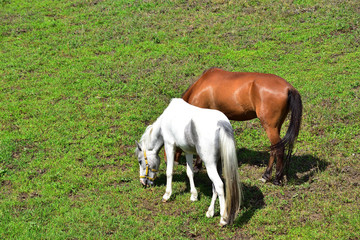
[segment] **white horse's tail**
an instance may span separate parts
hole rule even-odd
[[[242,191],[241,185],[238,172],[238,163],[236,153],[235,143],[233,135],[233,130],[230,124],[221,124],[220,133],[220,143],[221,155],[223,170],[223,175],[225,180],[226,192],[226,208],[225,210],[228,216],[227,220],[228,224],[232,224],[236,217],[240,208],[243,196]]]

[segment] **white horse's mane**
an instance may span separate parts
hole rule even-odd
[[[148,148],[149,145],[151,141],[151,133],[153,129],[153,125],[149,125],[146,129],[140,140],[140,144],[146,148]]]

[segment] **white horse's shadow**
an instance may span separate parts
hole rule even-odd
[[[235,219],[234,224],[235,226],[240,227],[244,225],[251,220],[252,216],[259,210],[265,207],[264,196],[259,187],[253,185],[247,184],[243,184],[243,191],[245,198],[239,215],[237,219]],[[206,198],[211,198],[212,194],[212,189],[211,185],[212,183],[204,169],[194,175],[194,180],[197,184],[197,186],[200,190],[199,193],[198,200],[201,201],[203,196],[206,196]],[[185,171],[180,171],[178,172],[174,172],[173,178],[174,182],[179,182],[186,183],[186,189],[176,192],[174,192],[170,200],[171,201],[175,200],[179,196],[189,194],[190,189],[190,185]],[[161,187],[166,185],[166,174],[164,173],[159,175],[155,182],[155,186]],[[213,216],[219,216],[221,212],[217,211]],[[178,161],[181,163],[178,163],[182,165],[182,161]],[[186,163],[183,164],[186,165]]]
[[[198,196],[198,200],[201,200],[202,195],[203,196],[212,197],[213,193],[212,192],[212,183],[208,176],[206,172],[206,170],[202,170],[195,174],[194,175],[194,180],[197,186],[200,190]],[[186,172],[187,171],[182,171],[176,172],[174,171],[173,177],[173,181],[187,184],[185,189],[178,192],[174,192],[172,198],[171,196],[171,200],[175,199],[176,197],[180,195],[189,194],[191,188],[188,179]],[[155,182],[155,186],[166,186],[166,173],[164,172],[159,175]],[[184,165],[186,166],[186,162]]]

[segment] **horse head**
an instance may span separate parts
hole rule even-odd
[[[160,157],[158,156],[158,152],[155,151],[151,149],[146,149],[146,147],[136,142],[137,146],[136,150],[135,152],[138,159],[140,170],[140,180],[141,184],[145,187],[151,186],[154,184],[154,180],[156,179],[157,172],[159,168],[160,162]]]

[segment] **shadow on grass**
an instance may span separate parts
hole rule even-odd
[[[206,170],[202,170],[194,174],[194,178],[195,186],[199,189],[198,196],[199,201],[203,195],[212,197],[212,183],[208,176]],[[186,187],[184,191],[178,192],[173,192],[171,198],[176,198],[177,195],[188,194],[190,198],[190,189],[189,180],[186,173],[186,169],[185,171],[179,172],[174,172],[172,181],[175,182],[182,182],[186,183]],[[156,180],[156,185],[159,186],[166,186],[166,174],[164,173],[165,174],[160,174]]]
[[[241,207],[241,210],[237,218],[234,223],[234,226],[239,227],[241,227],[249,221],[255,213],[257,211],[265,206],[264,197],[264,196],[261,191],[257,186],[252,186],[247,184],[243,184],[243,197],[244,195],[243,203]]]
[[[328,164],[327,162],[311,155],[307,155],[297,156],[292,155],[290,162],[287,176],[288,184],[300,185],[306,182],[309,182],[316,173],[320,171],[321,172],[327,168]],[[251,165],[255,165],[261,167],[266,167],[270,156],[269,152],[263,151],[255,151],[243,148],[237,150],[239,165],[245,163]],[[275,173],[276,169],[275,163],[273,169],[273,178]]]
[[[312,177],[318,172],[326,169],[328,163],[320,159],[310,155],[295,156],[293,155],[291,159],[287,180],[288,184],[300,185],[306,182],[311,182]],[[259,188],[253,185],[243,183],[243,194],[244,198],[242,207],[237,219],[235,221],[234,226],[241,227],[249,222],[249,221],[258,210],[262,209],[265,205],[264,196]],[[262,167],[266,167],[270,156],[268,152],[262,151],[255,151],[244,148],[237,150],[237,155],[239,160],[239,164],[247,164]],[[194,177],[195,184],[199,191],[199,201],[202,196],[212,197],[212,183],[208,176],[204,167],[204,169],[195,174]],[[174,192],[171,198],[175,198],[179,195],[188,194],[190,190],[188,178],[185,170],[181,172],[174,172],[173,177],[173,182],[186,182],[187,186],[185,190],[177,193]],[[166,186],[166,174],[164,173],[159,175],[158,179],[156,181],[156,185],[161,186]],[[186,165],[184,157],[180,157],[179,165]],[[275,167],[274,165],[273,174],[275,173]]]
[[[302,155],[300,156],[292,155],[289,166],[287,177],[287,184],[300,185],[307,182],[311,182],[311,180],[316,173],[325,171],[329,163],[311,155]],[[247,164],[256,166],[261,167],[266,167],[268,163],[270,155],[268,151],[256,151],[250,150],[246,148],[237,149],[237,154],[239,165],[243,164]],[[208,191],[210,189],[207,195],[211,196],[211,182],[207,176],[205,168],[203,163],[203,168],[200,172],[195,174],[194,178],[196,185],[202,190]],[[186,171],[179,173],[174,173],[173,177],[173,181],[188,181]],[[166,185],[166,174],[162,174],[157,181],[159,185]],[[186,166],[186,161],[184,156],[181,156],[179,160],[179,164]],[[273,178],[276,170],[276,160],[273,169]],[[205,184],[206,188],[202,189],[201,184]]]
[[[240,227],[247,223],[257,211],[265,206],[264,197],[260,189],[256,186],[251,185],[242,183],[243,197],[244,197],[240,212],[237,218],[234,223],[234,226]],[[206,171],[203,170],[194,175],[194,180],[196,185],[199,190],[199,201],[201,198],[201,196],[207,196],[211,198],[212,194],[212,183],[207,174]],[[173,200],[176,196],[184,194],[190,194],[190,190],[187,176],[185,171],[180,173],[175,173],[173,176],[173,182],[187,182],[187,188],[181,192],[173,193],[172,198]],[[157,180],[157,185],[166,185],[166,174],[161,174]],[[219,212],[214,215],[218,217]]]
[[[289,166],[287,177],[287,184],[301,185],[302,184],[310,181],[316,173],[324,171],[327,168],[328,164],[327,162],[311,155],[302,155],[300,156],[292,155]],[[247,164],[256,166],[261,167],[266,167],[268,163],[270,155],[268,151],[256,151],[250,150],[246,148],[237,149],[237,155],[239,163],[239,167],[242,164]],[[187,181],[186,171],[185,171],[178,175],[182,176],[174,176],[174,181],[177,181],[176,178],[180,178],[179,181]],[[199,174],[195,174],[195,183],[197,183],[196,177],[200,177],[203,181],[207,181],[203,178],[199,176],[204,173],[209,182],[211,190],[211,183],[203,169]],[[179,164],[186,165],[186,161],[184,156],[180,157]],[[276,160],[273,169],[273,178],[276,170]],[[164,185],[166,185],[166,176],[162,176],[164,179]],[[204,169],[204,163],[203,166]]]

